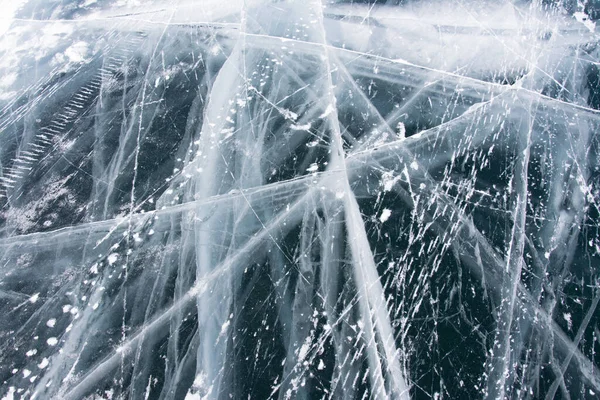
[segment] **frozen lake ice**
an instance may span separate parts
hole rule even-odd
[[[597,399],[600,395],[600,37],[596,25],[600,1],[453,0],[449,1],[207,0],[26,0],[1,4],[5,12],[0,24],[0,399]]]

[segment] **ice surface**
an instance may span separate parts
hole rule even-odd
[[[596,28],[600,5],[597,1],[429,1],[333,2],[322,0],[149,1],[137,0],[25,1],[12,3],[0,25],[0,237],[0,397],[4,399],[322,399],[504,399],[595,399],[600,395],[600,40]]]

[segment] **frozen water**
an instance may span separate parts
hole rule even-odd
[[[0,27],[0,397],[7,399],[313,399],[476,399],[598,399],[600,389],[600,37],[596,30],[600,1],[447,1],[330,2],[325,0],[178,0],[32,0],[11,3]]]

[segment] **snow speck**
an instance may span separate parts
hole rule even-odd
[[[309,123],[301,125],[292,124],[290,127],[291,129],[296,130],[306,131],[310,129],[311,128],[311,124]]]
[[[400,122],[397,124],[396,131],[397,137],[400,139],[404,139],[406,134],[406,129],[404,123]]]
[[[222,324],[221,331],[221,335],[225,334],[226,333],[231,321],[229,320],[226,321],[226,322]]]
[[[109,265],[113,265],[117,260],[118,259],[118,255],[117,253],[113,253],[108,256],[108,261]]]
[[[573,329],[572,328],[572,317],[570,313],[565,313],[564,312],[563,317],[567,323],[569,330]]]
[[[49,360],[47,358],[43,358],[41,362],[38,364],[38,368],[42,369],[46,368],[49,364]]]
[[[389,218],[391,214],[391,210],[385,208],[382,212],[379,218],[379,219],[382,223],[387,221]]]
[[[298,358],[300,360],[304,360],[306,357],[310,349],[310,342],[307,340],[302,346],[299,351]]]
[[[307,169],[308,172],[314,172],[318,171],[319,168],[317,163],[312,163]]]

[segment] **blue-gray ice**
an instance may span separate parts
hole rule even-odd
[[[0,399],[186,399],[597,399],[600,395],[600,32],[599,0],[364,0],[22,0],[1,2],[0,35]]]

